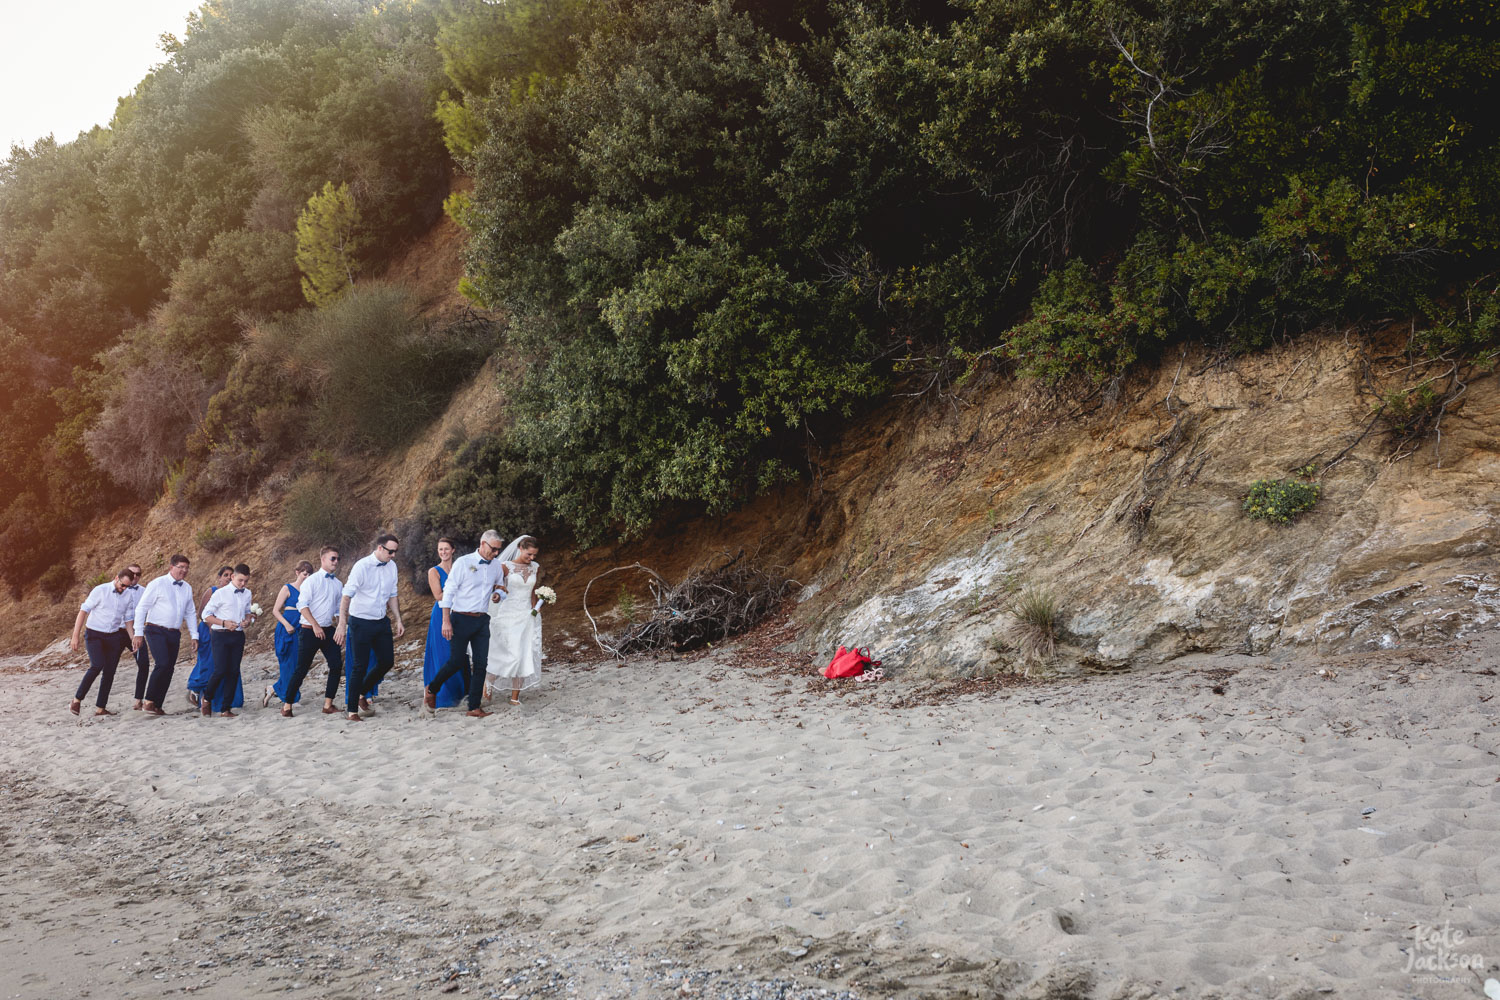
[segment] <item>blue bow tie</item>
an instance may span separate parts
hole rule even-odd
[[[173,581],[173,585],[176,586],[181,586],[183,585],[183,581],[177,580],[178,581]]]
[[[491,560],[485,559],[481,559],[477,561],[481,565],[487,565],[491,563]]]
[[[237,588],[233,591],[236,595],[245,593],[247,589],[243,588]]]
[[[329,579],[337,580],[336,574],[329,572],[325,572],[325,576]]]

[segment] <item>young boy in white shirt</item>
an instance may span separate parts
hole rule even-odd
[[[248,587],[250,568],[243,563],[234,566],[230,584],[216,589],[203,607],[202,622],[209,627],[213,669],[201,699],[201,714],[210,718],[216,708],[220,718],[235,718],[231,703],[239,684],[245,637],[244,629],[255,620],[251,613],[252,595]]]

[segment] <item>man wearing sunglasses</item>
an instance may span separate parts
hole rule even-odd
[[[367,696],[394,665],[394,639],[404,636],[398,601],[398,575],[394,557],[399,549],[399,542],[395,535],[383,534],[378,538],[371,554],[356,562],[343,589],[340,607],[340,622],[334,641],[342,643],[347,629],[353,659],[346,694],[346,706],[349,721],[360,721],[360,713],[373,714]],[[372,673],[365,673],[373,649],[376,665]]]
[[[303,582],[297,606],[301,621],[298,643],[298,663],[285,693],[281,709],[282,717],[293,718],[292,706],[298,700],[301,685],[311,668],[316,654],[321,651],[329,671],[322,714],[335,714],[334,700],[342,673],[343,657],[336,635],[332,633],[334,617],[338,615],[344,587],[337,576],[341,555],[336,547],[325,544],[320,555],[320,570],[312,574]]]

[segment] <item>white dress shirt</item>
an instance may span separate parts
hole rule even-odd
[[[296,607],[299,613],[304,609],[308,611],[311,618],[321,627],[326,628],[331,626],[339,610],[343,586],[335,574],[320,570],[307,578],[299,592],[299,600]]]
[[[144,587],[138,582],[129,587],[125,592],[129,599],[128,610],[120,628],[128,628],[133,622],[136,608],[144,591]]]
[[[144,627],[147,623],[170,629],[185,627],[192,631],[197,622],[191,586],[184,581],[176,581],[167,573],[153,580],[147,586],[136,607],[134,617],[134,636],[144,637]]]
[[[232,626],[214,625],[210,626],[213,631],[237,631],[239,623],[247,616],[249,607],[252,602],[250,588],[236,588],[231,585],[226,585],[215,590],[206,603],[202,612],[202,617],[205,621],[210,616],[236,623]]]
[[[377,621],[387,617],[387,602],[397,594],[398,576],[394,558],[382,564],[375,554],[371,553],[354,564],[341,594],[351,598],[349,609],[350,616],[368,620]]]
[[[476,551],[457,558],[450,571],[439,602],[440,606],[457,612],[486,614],[490,610],[491,597],[500,581],[500,563],[498,559],[484,561]]]
[[[114,582],[106,582],[93,588],[81,606],[81,610],[89,613],[86,622],[86,628],[97,632],[110,633],[123,629],[133,613],[135,603],[129,587],[117,593]]]

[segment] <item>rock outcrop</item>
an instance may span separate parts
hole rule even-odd
[[[1191,651],[1355,650],[1441,642],[1489,625],[1500,616],[1500,391],[1494,378],[1477,377],[1434,435],[1394,462],[1389,432],[1373,412],[1377,390],[1420,382],[1423,369],[1404,356],[1371,362],[1364,347],[1330,334],[1254,356],[1224,359],[1189,353],[1116,390],[1082,401],[1009,385],[973,392],[961,407],[938,404],[835,459],[825,491],[838,505],[821,520],[837,522],[844,544],[813,576],[799,610],[810,651],[821,654],[841,643],[870,644],[887,665],[923,675],[959,675],[1018,668],[1008,610],[1023,587],[1041,588],[1060,606],[1059,665],[1103,670],[1160,661]],[[1317,506],[1288,525],[1251,520],[1241,508],[1253,480],[1293,477],[1308,468],[1322,490]]]

